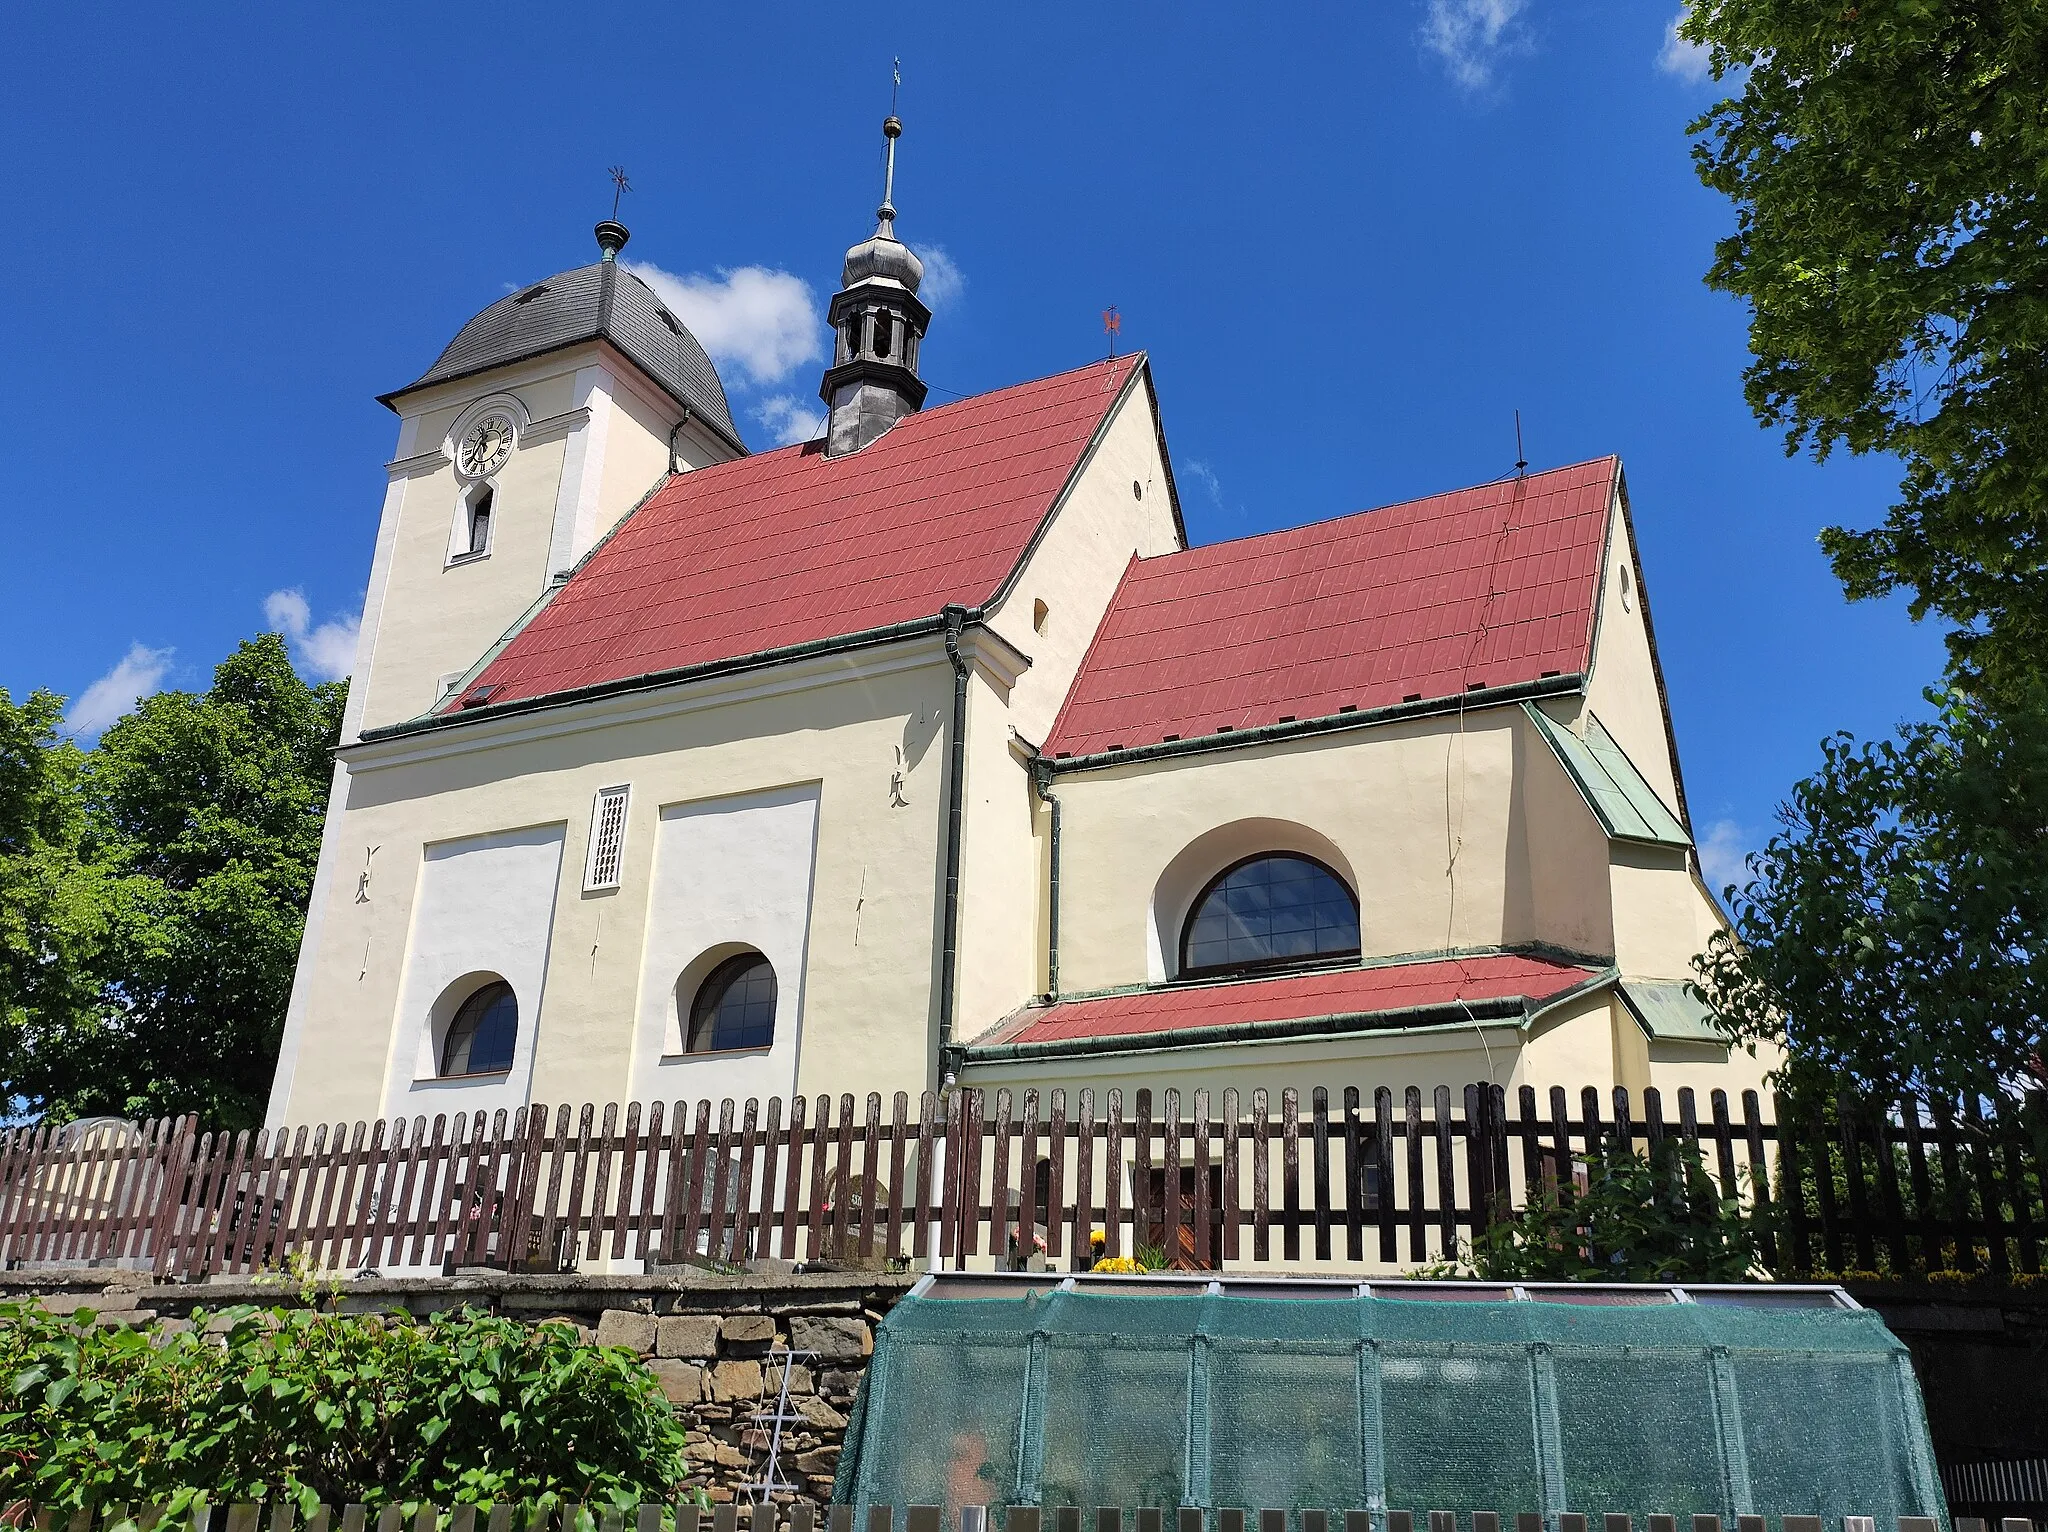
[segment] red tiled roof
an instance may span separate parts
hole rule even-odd
[[[1055,1043],[1086,1038],[1131,1037],[1190,1029],[1393,1011],[1486,999],[1523,998],[1540,1002],[1596,975],[1600,970],[1526,955],[1502,954],[1381,965],[1320,973],[1173,988],[1061,1002],[1021,1011],[977,1042],[977,1046]]]
[[[484,670],[469,689],[491,686],[494,705],[936,616],[946,604],[982,605],[1014,567],[1142,357],[1140,353],[914,414],[859,453],[829,459],[813,444],[794,446],[681,474],[640,507]]]
[[[1474,685],[1497,686],[1583,670],[1590,664],[1593,612],[1617,460],[1611,457],[1283,531],[1136,560],[1129,568],[1044,748],[1048,754],[1079,755],[1268,724],[1458,694]]]

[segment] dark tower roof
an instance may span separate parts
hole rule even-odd
[[[386,405],[418,389],[598,339],[608,340],[653,382],[739,452],[747,451],[733,424],[723,387],[703,347],[645,283],[623,268],[608,254],[602,261],[553,276],[491,305],[466,323],[427,372],[403,388],[379,397]]]

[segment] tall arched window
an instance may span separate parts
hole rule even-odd
[[[475,555],[485,553],[489,547],[494,490],[487,484],[478,490],[469,507],[467,554]]]
[[[510,984],[497,979],[474,992],[460,1006],[450,1024],[442,1048],[440,1066],[441,1077],[503,1073],[511,1068],[517,1035],[518,1007]]]
[[[772,965],[759,952],[743,952],[718,964],[699,988],[691,1009],[687,1048],[692,1053],[765,1048],[772,1044],[778,988]]]
[[[1322,863],[1298,854],[1261,854],[1236,863],[1214,879],[1195,902],[1182,935],[1181,976],[1199,977],[1295,966],[1354,955],[1360,951],[1358,902],[1340,878]]]

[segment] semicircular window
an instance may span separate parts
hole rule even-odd
[[[692,1053],[764,1048],[772,1045],[778,987],[771,963],[758,952],[745,952],[721,962],[699,988],[691,1012],[688,1047]]]
[[[450,1024],[443,1044],[440,1073],[444,1077],[500,1073],[511,1069],[518,1030],[518,1006],[511,985],[499,979],[483,986],[464,1000]]]
[[[1333,871],[1309,857],[1290,854],[1265,854],[1240,861],[1215,878],[1196,901],[1182,936],[1181,976],[1198,977],[1307,965],[1360,952],[1359,907],[1350,890]]]

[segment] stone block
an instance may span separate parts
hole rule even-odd
[[[720,1336],[726,1342],[768,1342],[774,1340],[776,1329],[774,1317],[764,1314],[742,1314],[725,1317],[720,1326]]]
[[[794,1350],[815,1352],[820,1358],[838,1360],[864,1357],[872,1351],[871,1331],[864,1320],[839,1318],[796,1316],[791,1319],[791,1346]]]
[[[824,1447],[799,1455],[796,1460],[798,1470],[806,1476],[821,1476],[835,1472],[840,1451],[838,1447]]]
[[[815,1393],[815,1384],[811,1370],[806,1366],[799,1364],[791,1364],[788,1369],[789,1377],[789,1392],[793,1395]],[[778,1362],[776,1370],[780,1370]]]
[[[848,1425],[848,1418],[823,1400],[814,1396],[809,1396],[795,1402],[797,1410],[806,1421],[823,1429],[842,1430]]]
[[[763,1375],[760,1363],[753,1361],[723,1361],[713,1366],[710,1371],[711,1398],[716,1401],[760,1399],[763,1391]]]
[[[693,1362],[658,1357],[648,1363],[665,1396],[674,1405],[695,1405],[702,1400],[704,1393],[704,1367]]]
[[[622,1347],[643,1355],[654,1353],[656,1343],[657,1323],[652,1315],[631,1310],[607,1309],[601,1314],[595,1335],[598,1345]]]
[[[720,1324],[715,1316],[692,1316],[665,1316],[657,1322],[655,1351],[658,1356],[673,1357],[707,1358],[716,1356]]]
[[[863,1374],[858,1370],[829,1369],[823,1372],[820,1381],[820,1392],[851,1398],[857,1391]]]

